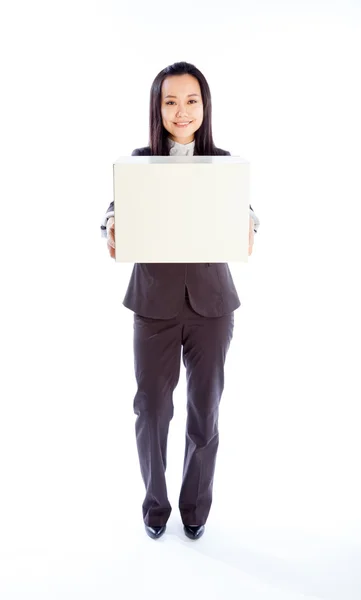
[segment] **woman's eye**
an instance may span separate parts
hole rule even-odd
[[[167,100],[166,105],[174,104],[174,101],[168,101]],[[193,99],[188,102],[196,103],[197,101]]]

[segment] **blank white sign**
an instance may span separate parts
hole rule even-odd
[[[249,163],[239,157],[223,156],[146,156],[142,157],[121,157],[114,164],[114,201],[116,261],[156,263],[177,262],[184,263],[248,262],[249,214]]]

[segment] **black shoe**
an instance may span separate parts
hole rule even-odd
[[[146,532],[150,538],[151,537],[153,539],[157,539],[161,537],[164,533],[166,529],[166,525],[162,526],[149,526],[145,525]]]
[[[184,525],[184,531],[187,537],[193,540],[198,540],[203,534],[205,530],[205,526],[204,525],[196,526],[190,526]]]

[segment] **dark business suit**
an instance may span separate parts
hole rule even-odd
[[[182,345],[187,381],[187,424],[183,479],[179,500],[179,508],[184,525],[205,525],[211,506],[213,481],[219,439],[218,430],[218,410],[224,386],[224,364],[233,334],[234,312],[241,304],[227,263],[190,263],[136,263],[122,304],[134,312],[134,356],[135,374],[138,387],[134,400],[134,411],[137,416],[135,428],[141,471],[146,490],[143,506],[143,518],[146,525],[157,526],[166,524],[171,512],[171,506],[168,499],[165,479],[168,429],[173,415],[173,392],[179,380]],[[150,147],[134,150],[132,156],[151,155]],[[216,149],[218,155],[230,155],[227,151]],[[111,203],[107,213],[113,210],[115,203]]]

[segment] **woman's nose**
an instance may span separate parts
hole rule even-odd
[[[180,106],[178,109],[177,114],[176,112],[177,116],[179,116],[187,115],[187,109],[184,107]]]

